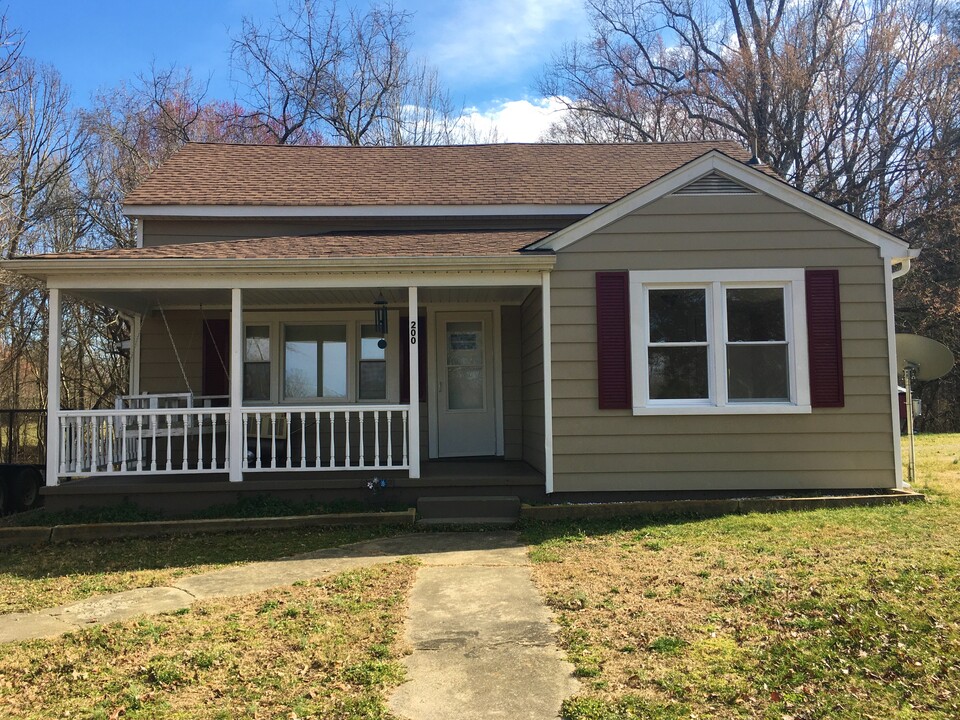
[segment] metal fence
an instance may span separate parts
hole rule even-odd
[[[15,464],[30,464],[43,465],[45,461],[46,429],[46,411],[42,409],[20,409],[0,408],[0,463]]]

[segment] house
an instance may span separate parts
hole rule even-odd
[[[901,240],[787,185],[732,142],[580,146],[517,144],[449,147],[282,147],[192,144],[180,150],[125,199],[124,212],[138,223],[138,247],[16,258],[4,267],[47,283],[51,310],[48,502],[77,503],[96,496],[165,498],[177,507],[213,502],[219,492],[286,492],[302,497],[354,497],[382,489],[384,497],[411,499],[424,494],[510,494],[534,501],[820,489],[891,488],[902,486],[894,347],[892,279],[907,270],[914,252]],[[59,409],[60,301],[68,293],[120,310],[132,325],[130,394],[108,410]]]

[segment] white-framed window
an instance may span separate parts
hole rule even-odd
[[[345,400],[348,395],[348,358],[347,325],[342,323],[330,324],[307,324],[285,323],[283,327],[283,401]]]
[[[271,324],[263,324],[247,324],[244,329],[243,370],[243,401],[260,402],[269,401],[271,396]]]
[[[358,372],[358,400],[385,400],[387,395],[387,365],[386,344],[377,331],[376,325],[370,324],[360,324],[360,330]]]
[[[631,334],[634,414],[788,413],[810,411],[803,269],[765,269],[759,270],[639,271],[630,272]]]
[[[399,350],[396,317],[382,347],[375,327],[368,320],[370,312],[346,310],[342,311],[296,311],[280,314],[267,311],[252,311],[244,316],[244,375],[243,402],[248,405],[283,404],[296,405],[397,402],[399,394]]]

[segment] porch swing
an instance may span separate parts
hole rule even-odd
[[[286,416],[266,415],[259,417],[259,428],[256,413],[251,413],[246,419],[245,435],[247,440],[247,459],[252,462],[257,456],[282,463],[286,458],[286,447],[289,429]],[[195,395],[162,304],[157,298],[156,309],[160,315],[183,382],[187,393],[147,394],[138,397],[149,398],[151,402],[157,402],[162,409],[167,402],[172,408],[185,407],[189,409],[218,407],[220,401],[229,401],[229,395]],[[209,339],[224,377],[229,380],[229,370],[209,322],[200,304],[199,309],[205,334]]]
[[[204,408],[212,408],[229,402],[229,395],[199,395],[195,394],[187,373],[177,344],[166,316],[162,303],[157,298],[155,308],[161,318],[183,382],[186,392],[166,393],[143,393],[126,395],[117,399],[117,409],[138,410],[170,410]],[[211,341],[225,378],[230,377],[228,369],[201,305],[200,311],[203,327]],[[138,326],[133,345],[139,346],[142,330],[142,321]]]

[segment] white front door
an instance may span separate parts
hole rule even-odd
[[[440,457],[492,456],[496,454],[496,409],[495,405],[493,317],[490,311],[471,312],[440,312],[436,313],[437,335],[437,373],[438,453]]]

